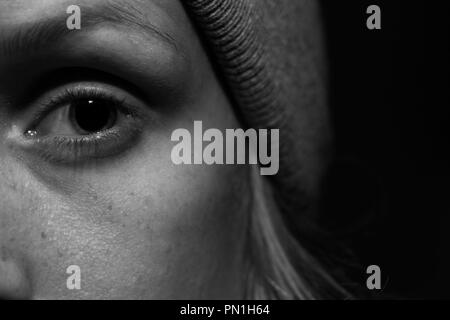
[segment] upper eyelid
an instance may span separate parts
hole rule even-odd
[[[84,68],[65,68],[46,73],[40,76],[38,81],[29,88],[28,88],[26,97],[16,103],[20,109],[24,109],[28,105],[35,103],[37,101],[46,100],[42,98],[54,92],[66,88],[84,84],[86,86],[89,84],[92,88],[94,83],[98,87],[107,88],[105,87],[117,88],[145,102],[148,102],[144,93],[135,85],[114,75],[107,74],[101,71]]]
[[[104,99],[108,99],[123,103],[126,99],[116,99],[113,94],[107,94],[103,89],[80,87],[75,89],[73,88],[64,88],[62,93],[54,97],[50,98],[46,104],[49,105],[58,105],[62,104],[78,99],[83,98]]]
[[[50,97],[43,97],[37,100],[36,99],[37,108],[33,109],[32,114],[25,129],[25,132],[31,130],[51,112],[67,103],[76,99],[82,98],[103,99],[112,101],[123,112],[131,115],[135,117],[139,115],[143,118],[145,117],[144,112],[140,112],[140,109],[132,103],[128,102],[126,98],[120,98],[111,93],[106,92],[110,89],[102,88],[95,88],[91,87],[87,89],[82,87],[79,83],[77,86],[73,85],[73,87],[56,89],[50,93],[46,93]],[[61,91],[57,93],[56,91]]]
[[[4,85],[7,91],[12,91],[14,106],[22,106],[32,99],[34,94],[45,81],[42,81],[48,74],[71,68],[93,70],[125,81],[137,88],[147,100],[154,97],[148,95],[149,91],[153,95],[159,91],[171,90],[178,93],[174,98],[184,95],[187,91],[186,80],[191,77],[193,67],[191,58],[181,54],[177,54],[176,50],[163,46],[151,41],[146,42],[141,32],[135,40],[133,36],[127,41],[122,40],[129,35],[122,29],[100,27],[92,29],[85,36],[73,31],[75,38],[66,39],[58,45],[54,43],[44,51],[40,52],[32,50],[33,54],[25,57],[15,57],[9,61],[3,59],[0,52],[0,73],[8,75],[14,80],[22,82],[20,92],[17,84],[4,83],[0,78],[0,85]],[[141,46],[139,41],[145,41]],[[4,31],[0,29],[0,35]],[[50,33],[48,37],[53,37]],[[150,91],[148,88],[155,89]]]

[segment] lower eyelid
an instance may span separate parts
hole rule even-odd
[[[61,136],[33,137],[22,139],[21,148],[23,151],[32,156],[36,156],[42,160],[56,164],[66,165],[79,164],[85,164],[94,161],[98,161],[110,158],[124,153],[138,143],[143,131],[143,127],[139,120],[132,118],[122,124],[110,129],[94,134],[83,136]]]

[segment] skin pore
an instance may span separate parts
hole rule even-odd
[[[0,0],[0,298],[62,299],[151,299],[242,298],[246,218],[250,191],[249,167],[245,166],[174,165],[171,161],[171,133],[178,128],[191,128],[194,120],[201,120],[205,128],[236,128],[241,127],[179,0],[130,0],[124,1],[90,0],[78,1],[82,14],[82,29],[70,31],[66,29],[66,8],[73,3],[63,0]],[[71,106],[76,101],[101,101],[115,117],[104,134],[81,136],[67,115]],[[75,264],[81,268],[81,290],[68,290],[66,268]]]

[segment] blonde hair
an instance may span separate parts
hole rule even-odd
[[[246,275],[246,298],[253,299],[297,299],[350,298],[350,295],[307,249],[302,246],[288,229],[286,223],[283,219],[280,210],[275,203],[273,192],[267,180],[253,170],[252,177],[252,198],[251,209],[248,224],[247,252],[251,253],[248,260],[248,271]]]

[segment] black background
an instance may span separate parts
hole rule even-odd
[[[450,13],[443,5],[444,1],[340,1],[324,0],[322,4],[324,11],[330,67],[330,101],[334,120],[336,156],[325,183],[321,222],[352,249],[362,266],[379,265],[382,272],[383,290],[374,294],[384,298],[450,298],[450,219],[450,177],[448,147],[449,68],[448,23]],[[366,8],[372,4],[380,5],[382,15],[382,30],[367,30],[366,25]],[[365,268],[356,268],[352,275],[353,280],[365,285]]]

